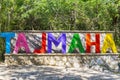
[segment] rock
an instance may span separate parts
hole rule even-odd
[[[64,56],[62,60],[65,62],[67,62],[67,58],[65,57]]]
[[[80,63],[76,62],[74,64],[73,62],[73,67],[76,68],[80,68]]]
[[[100,65],[104,64],[103,60],[100,58],[99,57],[96,61],[96,64]]]
[[[114,69],[115,70],[119,69],[118,68],[118,62],[116,61],[111,61],[110,65],[109,63],[110,68]]]
[[[57,56],[55,56],[55,60],[57,61],[60,61],[61,59],[61,57]]]
[[[79,68],[82,64],[84,68],[85,66],[89,68],[95,69],[101,71],[104,69],[107,70],[112,71],[114,71],[112,70],[117,71],[115,70],[120,71],[120,65],[118,65],[119,59],[117,59],[117,56],[67,56],[69,55],[61,56],[60,54],[60,56],[56,54],[57,55],[52,56],[52,55],[49,56],[48,54],[47,56],[45,55],[39,56],[41,55],[36,56],[38,55],[34,56],[30,55],[21,56],[17,55],[12,55],[6,56],[5,54],[5,61],[6,65],[9,65],[7,66],[12,65],[35,65],[33,64],[40,65],[49,65],[53,66],[51,65],[55,66],[56,64],[56,66],[67,67],[72,67]]]
[[[60,67],[66,66],[64,65],[66,64],[62,61],[57,62],[55,63]]]
[[[48,57],[44,57],[44,61],[43,64],[45,65],[49,65],[50,63],[50,61]]]
[[[67,67],[71,67],[73,66],[69,63],[71,62],[66,62],[65,66]]]
[[[56,65],[56,61],[53,59],[51,59],[49,63],[49,65]]]
[[[74,63],[74,59],[72,57],[68,57],[68,62]]]
[[[36,80],[36,77],[34,76],[29,76],[28,80]]]
[[[97,65],[93,66],[92,65],[92,69],[99,71],[102,71],[103,69],[101,66]]]

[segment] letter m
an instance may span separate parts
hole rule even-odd
[[[66,53],[66,34],[64,33],[61,34],[60,37],[59,36],[57,40],[55,37],[51,34],[53,33],[48,33],[48,53],[51,53],[52,51],[52,41],[54,43],[56,47],[60,44],[61,41],[62,43],[62,53]]]

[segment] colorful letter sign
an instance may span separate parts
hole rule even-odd
[[[13,53],[18,53],[18,50],[22,47],[24,47],[26,52],[26,53],[30,53],[30,52],[26,38],[24,33],[18,33],[18,37],[16,43]]]
[[[81,53],[85,53],[85,51],[82,45],[82,43],[80,39],[79,34],[76,33],[75,35],[74,33],[71,43],[69,50],[69,53],[72,53],[76,47],[77,48],[78,48]]]
[[[92,32],[93,33],[87,32],[73,32],[75,33],[67,32],[36,32],[38,33],[32,32],[34,33],[30,32],[25,33],[23,32],[18,33],[12,32],[3,32],[5,33],[0,33],[0,37],[5,38],[6,46],[6,52],[4,53],[8,54],[13,53],[18,54],[16,53],[21,53],[21,48],[25,53],[42,54],[60,53],[67,54],[72,53],[72,54],[76,53],[73,51],[77,50],[77,53],[82,54],[89,54],[93,53],[98,54],[104,54],[108,52],[108,50],[112,51],[112,53],[117,53],[117,49],[115,45],[115,43],[113,39],[112,33],[108,33]]]
[[[6,40],[6,53],[10,53],[11,51],[10,52],[11,48],[10,42],[11,38],[15,37],[15,33],[9,32],[5,32],[7,33],[0,33],[0,37],[4,37]]]
[[[105,53],[106,52],[108,48],[111,48],[113,53],[117,53],[117,50],[113,39],[112,34],[106,34],[106,36],[104,40],[102,49],[102,53]]]
[[[62,53],[66,53],[66,34],[64,33],[63,32],[57,40],[56,40],[54,36],[50,33],[48,33],[48,53],[52,53],[52,42],[56,45],[54,46],[58,46],[60,43],[61,41],[62,43]]]
[[[90,34],[86,34],[86,52],[89,53],[91,52],[91,46],[94,45],[95,45],[95,49],[96,53],[100,53],[100,34],[96,33],[95,35],[95,39],[96,41],[95,42],[91,42],[91,38]]]
[[[35,48],[34,53],[40,54],[38,53],[45,53],[46,51],[46,33],[42,33],[42,44],[40,49],[36,49]]]

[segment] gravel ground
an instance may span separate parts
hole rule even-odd
[[[108,72],[105,73],[104,71],[104,73],[99,71],[95,71],[84,67],[85,68],[67,68],[61,67],[45,66],[37,66],[33,65],[19,66],[6,66],[3,64],[4,65],[0,65],[0,80],[120,80],[120,74],[116,74]]]

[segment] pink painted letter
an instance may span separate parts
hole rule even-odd
[[[13,53],[18,53],[19,49],[19,48],[23,47],[25,49],[26,53],[30,53],[30,50],[28,46],[26,38],[24,33],[18,33],[18,38],[17,38],[15,47]]]

